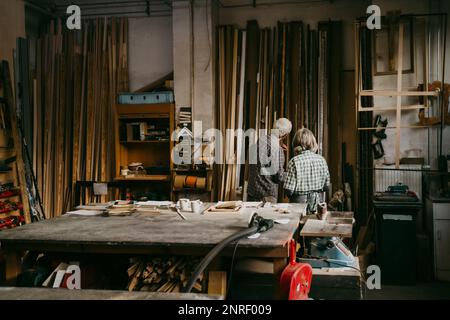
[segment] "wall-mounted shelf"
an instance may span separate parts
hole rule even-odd
[[[119,104],[115,105],[116,135],[116,176],[115,181],[123,184],[125,183],[132,193],[140,193],[144,192],[151,193],[158,193],[168,199],[171,197],[171,174],[151,174],[149,171],[144,175],[137,175],[121,176],[121,168],[126,169],[130,163],[137,162],[143,164],[144,169],[153,168],[167,167],[167,173],[173,168],[171,157],[173,143],[170,139],[170,135],[174,130],[174,112],[175,108],[174,104]],[[139,140],[139,138],[143,139],[142,135],[153,140]],[[138,131],[136,136],[135,129],[136,123]],[[161,139],[159,140],[155,139],[155,135]],[[165,182],[163,184],[153,182]]]
[[[401,152],[400,148],[401,138],[401,129],[407,128],[412,129],[430,128],[444,125],[444,104],[441,98],[441,104],[439,108],[441,112],[441,124],[430,124],[422,123],[408,125],[402,124],[402,112],[408,110],[429,110],[430,97],[438,98],[442,95],[442,91],[438,90],[431,90],[429,76],[430,57],[428,49],[431,43],[429,26],[428,21],[428,16],[400,16],[396,25],[392,25],[392,28],[397,28],[397,47],[392,49],[395,53],[395,59],[389,60],[389,63],[396,63],[396,71],[392,73],[396,78],[396,84],[395,88],[384,90],[375,89],[371,84],[373,80],[365,83],[365,87],[363,88],[363,55],[360,38],[362,28],[366,28],[365,22],[359,20],[355,25],[355,99],[356,123],[360,123],[360,113],[391,111],[395,112],[395,126],[383,127],[358,127],[357,131],[364,131],[390,129],[395,129],[395,165],[396,169],[400,169],[400,164]],[[415,37],[416,34],[413,26],[415,19],[424,19],[424,37],[422,45],[422,54],[423,80],[417,84],[418,86],[414,88],[406,88],[403,83],[405,73],[408,73],[404,69],[404,35],[409,31],[412,39],[416,41],[411,43],[411,50],[418,50],[415,46],[418,41]],[[396,105],[387,107],[370,105],[371,101],[366,107],[362,107],[362,100],[369,97],[392,97],[396,99]],[[417,104],[402,105],[402,97],[422,97]],[[445,45],[441,44],[442,39],[440,39],[438,44],[442,51],[437,53],[445,57]],[[443,76],[445,68],[445,59],[438,68],[442,68],[442,77],[441,82],[444,82]],[[446,17],[440,16],[441,22],[441,28],[446,25]],[[373,45],[375,44],[375,30],[371,34]],[[372,60],[377,59],[379,56],[372,56]],[[374,77],[373,68],[370,77]],[[413,72],[416,73],[418,69],[417,66]],[[406,42],[406,50],[409,46]],[[418,88],[423,88],[423,90],[418,90]],[[366,60],[364,65],[367,66]]]
[[[399,127],[402,128],[413,128],[417,129],[424,128],[428,128],[438,126],[438,124],[434,125],[403,125]],[[378,130],[381,128],[377,127],[362,127],[357,129],[361,131],[370,130]],[[397,129],[397,127],[395,126],[390,126],[386,127],[383,127],[383,129]]]
[[[361,108],[357,111],[362,112],[369,112],[392,111],[396,111],[397,109],[397,107],[368,107],[366,108]],[[420,105],[404,105],[406,106],[401,106],[401,109],[404,110],[416,110],[425,109],[425,110],[429,108],[428,106]]]
[[[133,176],[129,175],[130,176],[120,176],[115,178],[114,180],[117,181],[170,181],[170,175],[137,175]]]
[[[438,96],[440,92],[434,91],[404,91],[384,90],[361,90],[359,93],[360,96],[383,96],[387,97],[392,96]]]

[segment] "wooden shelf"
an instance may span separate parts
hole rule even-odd
[[[117,104],[116,108],[119,118],[135,118],[135,117],[139,118],[143,117],[144,118],[170,118],[170,112],[174,105],[174,104],[169,103],[167,104]]]
[[[370,130],[374,130],[381,129],[379,130],[386,129],[395,129],[398,127],[394,126],[389,126],[387,127],[366,127],[358,128],[358,130],[363,131]],[[436,126],[440,125],[438,124],[434,125],[403,125],[399,127],[402,128],[418,128],[416,129],[425,128],[431,128],[435,126]]]
[[[133,176],[120,176],[115,178],[115,181],[170,181],[170,175],[137,175]]]
[[[438,96],[440,92],[434,91],[406,91],[384,90],[361,90],[359,93],[360,96]]]
[[[200,173],[211,172],[214,170],[210,168],[198,170],[196,169],[177,169],[175,168],[171,170],[174,172],[178,172],[193,173]]]
[[[365,108],[359,108],[358,112],[368,112],[387,111],[396,111],[397,109],[397,107],[369,107]],[[408,105],[406,106],[401,106],[401,110],[413,110],[428,109],[430,108],[423,105]]]
[[[139,182],[162,182],[170,186],[172,180],[169,168],[172,168],[171,156],[174,143],[167,134],[160,137],[167,137],[167,139],[161,140],[146,140],[142,141],[138,140],[127,141],[125,136],[121,136],[119,131],[122,125],[129,123],[131,119],[134,121],[147,122],[151,120],[159,119],[167,124],[170,134],[174,131],[175,118],[175,106],[172,102],[162,104],[115,104],[115,111],[116,131],[115,135],[116,147],[116,176],[115,181],[121,183],[130,183],[130,189],[134,188],[133,183],[135,183],[136,190]],[[121,176],[121,168],[127,168],[129,164],[135,162],[142,163],[144,168],[149,167],[168,167],[167,171],[147,171],[147,175]],[[171,193],[169,188],[165,191],[161,191],[165,197],[170,197]],[[139,138],[135,135],[134,138]]]
[[[191,188],[184,188],[180,189],[173,189],[173,192],[184,192],[201,193],[208,193],[212,191],[212,190],[203,189]]]
[[[0,219],[3,219],[11,217],[18,217],[22,215],[20,209],[16,209],[18,210],[12,210],[8,212],[2,213],[0,213]]]

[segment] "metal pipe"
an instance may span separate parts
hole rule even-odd
[[[79,5],[81,9],[89,10],[100,9],[120,8],[124,8],[133,7],[133,8],[140,7],[147,7],[147,5],[144,1],[144,3],[138,3],[133,5],[123,4],[114,4],[108,5],[94,4],[90,6]],[[58,6],[58,10],[60,11],[64,11],[66,10],[66,6]]]
[[[66,4],[60,4],[56,6],[59,7],[66,7],[71,4],[85,7],[94,6],[107,6],[116,5],[133,6],[141,4],[145,5],[147,1],[145,0],[140,0],[138,1],[114,1],[92,2],[87,2],[73,1],[69,2]],[[150,4],[159,4],[164,5],[166,1],[160,0],[158,1],[151,1],[152,3]]]
[[[137,18],[140,17],[144,18],[145,17],[168,17],[172,15],[171,12],[167,12],[166,14],[162,13],[152,14],[148,15],[147,12],[143,11],[132,11],[130,12],[110,13],[99,13],[83,14],[81,18],[83,19],[88,18],[104,16],[120,16],[135,15],[133,14],[139,15],[143,15],[141,16],[132,16]]]
[[[245,4],[227,5],[223,5],[220,0],[215,1],[218,2],[221,8],[237,8],[248,7],[252,7],[256,8],[258,6],[269,6],[280,5],[301,4],[315,3],[326,2],[330,2],[326,0],[314,0],[298,1],[294,1],[272,2],[258,2]]]
[[[97,16],[103,16],[114,15],[118,16],[131,15],[140,15],[150,17],[171,16],[172,12],[170,8],[167,8],[168,1],[157,1],[141,0],[139,1],[116,1],[118,2],[107,1],[90,3],[75,1],[71,3],[78,5],[83,11],[82,18],[85,17],[91,18]],[[57,16],[64,16],[66,12],[65,11],[66,5],[61,4],[57,6]],[[158,8],[154,10],[151,10],[150,5]],[[130,11],[122,11],[126,8],[130,8]],[[102,10],[104,12],[96,12],[98,11]],[[123,10],[118,12],[117,10]]]
[[[56,15],[55,15],[51,12],[31,2],[27,1],[25,1],[25,6],[29,7],[30,8],[47,16],[54,18],[56,18]]]

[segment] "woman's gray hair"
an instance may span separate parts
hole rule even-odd
[[[274,130],[278,135],[280,137],[284,136],[290,133],[292,129],[292,125],[291,121],[285,118],[280,118],[276,120],[273,127]]]
[[[315,153],[318,149],[318,145],[316,139],[314,135],[310,130],[306,128],[303,128],[298,130],[294,136],[292,144],[293,144],[294,153],[299,155],[302,151],[309,150]]]

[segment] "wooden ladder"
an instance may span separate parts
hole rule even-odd
[[[12,85],[10,74],[9,65],[7,61],[2,61],[0,65],[0,92],[2,92],[2,96],[0,99],[0,127],[6,137],[4,147],[0,147],[0,158],[7,158],[11,159],[9,163],[13,164],[12,172],[4,172],[0,173],[0,183],[3,184],[7,181],[12,181],[19,189],[20,193],[9,198],[16,198],[20,197],[20,201],[23,205],[23,209],[19,211],[21,215],[13,214],[12,216],[23,216],[25,223],[32,223],[31,218],[29,200],[29,196],[26,184],[26,174],[22,151],[22,144],[18,124],[17,115],[15,111],[15,105],[13,96]],[[0,213],[0,220],[12,217],[7,215],[14,213],[12,211],[7,213]],[[5,201],[6,198],[0,201]]]

